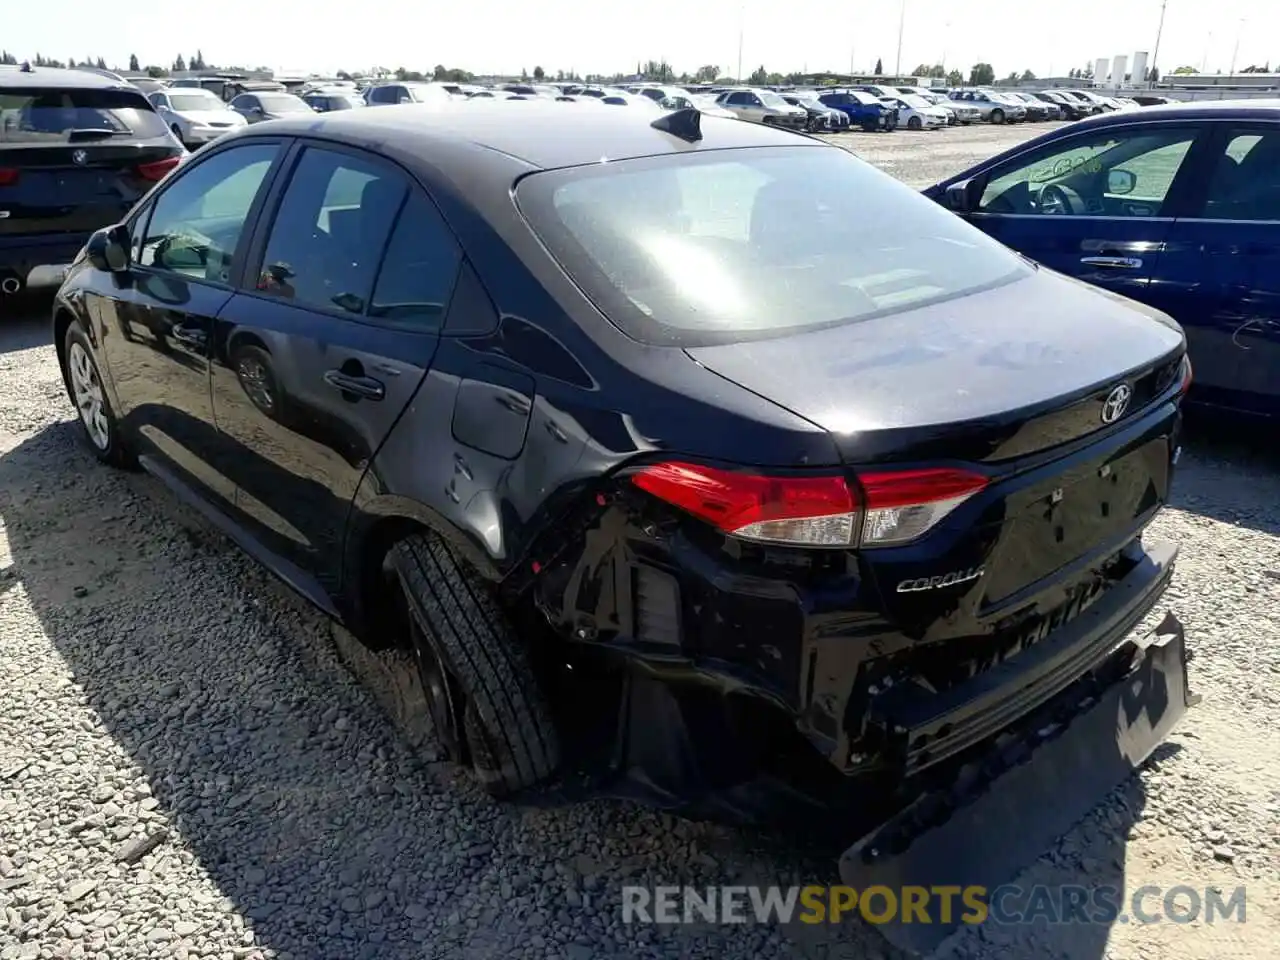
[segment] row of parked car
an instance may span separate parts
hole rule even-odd
[[[561,82],[514,82],[489,85],[438,81],[316,80],[290,84],[274,81],[219,76],[150,82],[149,98],[177,138],[187,146],[199,146],[238,126],[310,111],[319,113],[382,105],[427,102],[444,98],[540,99],[673,110],[692,107],[707,113],[811,132],[919,130],[934,130],[961,124],[1067,120],[1140,106],[1135,100],[1104,96],[1091,90],[1057,89],[1038,92],[867,84],[843,88],[780,88],[725,86],[681,86],[644,83],[617,86]]]

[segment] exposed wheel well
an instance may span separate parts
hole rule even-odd
[[[56,310],[54,317],[54,343],[57,354],[60,369],[65,369],[65,340],[67,331],[74,320],[73,315],[66,308]]]
[[[407,643],[408,637],[397,614],[398,608],[393,586],[385,575],[384,564],[393,545],[411,534],[427,532],[427,527],[415,520],[403,517],[387,517],[377,521],[362,534],[360,542],[355,545],[356,554],[352,572],[358,604],[358,628],[355,635],[371,650],[385,650]]]

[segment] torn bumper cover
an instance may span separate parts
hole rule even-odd
[[[1148,545],[1148,557],[1120,585],[1052,638],[947,696],[901,709],[892,717],[906,770],[921,764],[930,749],[949,754],[954,746],[983,742],[947,785],[928,790],[848,848],[840,859],[841,880],[854,888],[957,885],[993,888],[1014,878],[1145,761],[1198,698],[1190,693],[1186,665],[1190,657],[1181,623],[1170,613],[1150,634],[1132,635],[1133,626],[1148,612],[1172,575],[1175,546]],[[904,924],[896,920],[877,928],[897,947],[918,951],[933,950],[957,925]]]

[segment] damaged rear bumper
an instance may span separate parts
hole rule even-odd
[[[1013,879],[1146,760],[1198,698],[1189,689],[1187,666],[1190,656],[1181,623],[1170,613],[1150,634],[1128,635],[1132,626],[1150,607],[1151,588],[1139,592],[1136,612],[1122,613],[1104,635],[1118,635],[1119,642],[1100,646],[1097,665],[1076,679],[993,739],[947,783],[925,793],[849,847],[839,860],[842,881],[858,890],[880,884],[899,891],[902,887],[979,886],[990,890]],[[895,945],[913,951],[932,951],[958,924],[907,924],[895,921],[877,928]],[[1155,547],[1148,572],[1162,588],[1172,567],[1173,547]],[[1061,650],[1031,676],[1032,686],[1049,683],[1060,656],[1065,666],[1069,653]],[[919,721],[907,737],[946,727],[940,715]],[[959,708],[953,723],[972,715]]]
[[[878,698],[873,708],[872,724],[887,733],[887,751],[903,778],[910,777],[1000,733],[1083,678],[1089,678],[1131,655],[1140,642],[1129,635],[1155,604],[1172,578],[1178,548],[1171,543],[1148,543],[1139,563],[1097,601],[1021,654],[984,671],[958,687],[941,694],[923,694],[917,689],[896,689]]]

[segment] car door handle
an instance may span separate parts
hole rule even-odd
[[[339,391],[372,400],[382,400],[385,396],[385,385],[372,377],[350,375],[338,370],[328,370],[323,376],[326,383]]]
[[[1143,259],[1135,257],[1113,256],[1090,256],[1081,258],[1081,264],[1111,269],[1141,269],[1143,265]]]

